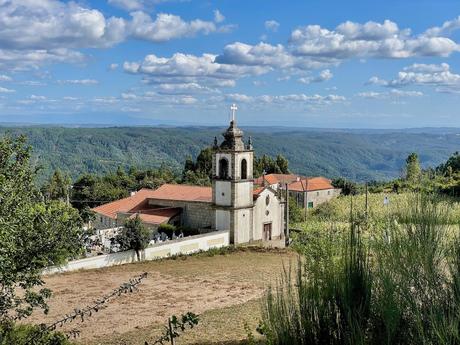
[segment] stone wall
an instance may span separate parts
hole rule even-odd
[[[215,220],[214,209],[211,203],[201,202],[195,202],[177,201],[154,199],[149,199],[149,205],[152,205],[166,207],[175,207],[182,208],[182,212],[181,221],[183,225],[196,229],[203,229],[207,228],[214,229],[215,227]]]
[[[189,254],[200,251],[206,251],[212,248],[219,248],[229,245],[229,230],[225,231],[216,231],[201,235],[197,235],[153,245],[145,249],[141,254],[141,261],[149,261],[181,254]],[[68,262],[67,264],[59,267],[51,267],[45,270],[44,274],[49,274],[88,269],[95,269],[136,262],[137,260],[136,253],[132,250],[122,252],[103,255]]]

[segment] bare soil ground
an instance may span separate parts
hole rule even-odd
[[[277,278],[284,264],[288,265],[296,257],[293,253],[283,250],[246,250],[224,255],[207,256],[203,254],[196,256],[118,266],[105,269],[59,274],[46,277],[46,285],[53,290],[53,296],[50,301],[50,312],[47,316],[37,312],[28,321],[39,323],[49,323],[78,307],[84,307],[135,276],[147,271],[148,276],[139,287],[139,291],[116,298],[108,306],[82,323],[78,321],[63,327],[62,330],[77,329],[81,332],[76,341],[81,344],[92,345],[100,344],[143,345],[145,340],[154,339],[160,332],[168,317],[190,311],[200,315],[201,319],[199,326],[181,338],[179,344],[229,344],[244,338],[247,334],[244,328],[245,322],[253,329],[260,317],[259,300],[265,288]]]

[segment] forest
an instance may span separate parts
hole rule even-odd
[[[245,138],[252,137],[256,156],[266,155],[274,157],[281,154],[289,160],[291,170],[296,173],[313,176],[322,175],[331,178],[343,177],[358,182],[393,179],[401,176],[405,159],[412,152],[418,152],[422,168],[437,166],[460,148],[460,138],[454,129],[438,130],[429,129],[400,131],[352,130],[324,130],[281,128],[270,127],[264,128],[244,128]],[[28,136],[28,142],[33,148],[32,163],[40,169],[36,177],[41,182],[50,177],[55,170],[60,170],[74,178],[86,173],[104,174],[115,171],[119,167],[127,169],[132,166],[142,169],[159,168],[166,165],[177,173],[181,173],[184,162],[190,155],[194,160],[202,149],[211,145],[215,136],[219,137],[225,128],[211,127],[125,127],[101,128],[28,127],[0,127],[0,137],[8,133],[14,136],[21,134]]]

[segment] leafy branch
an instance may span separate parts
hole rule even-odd
[[[174,315],[168,319],[168,325],[164,327],[164,333],[156,340],[153,343],[145,342],[144,345],[165,345],[168,341],[171,345],[175,345],[175,339],[179,337],[181,333],[185,332],[188,329],[192,329],[197,325],[199,321],[199,317],[195,314],[191,312],[187,312],[186,314],[181,314],[180,319]]]
[[[137,276],[122,284],[117,288],[108,294],[98,299],[92,304],[81,309],[75,308],[72,313],[67,314],[49,325],[44,324],[40,325],[42,331],[40,335],[44,335],[54,331],[59,327],[63,327],[66,324],[78,320],[84,322],[87,317],[91,317],[95,313],[102,309],[106,308],[108,303],[115,298],[127,293],[132,293],[138,290],[138,287],[147,276],[147,272],[145,272]],[[79,336],[79,330],[74,329],[66,333],[67,338]],[[25,344],[32,344],[36,337],[34,336]]]

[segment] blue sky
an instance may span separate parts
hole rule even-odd
[[[238,122],[243,125],[372,128],[439,127],[460,127],[460,4],[458,0],[352,1],[292,1],[224,0],[220,1],[126,0],[73,1],[41,0],[0,0],[0,122],[136,125],[222,125],[228,121],[230,103],[238,104]]]

